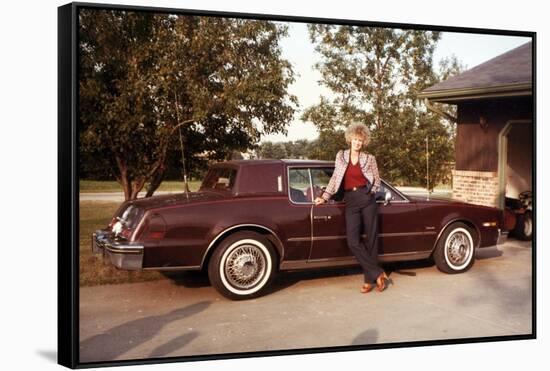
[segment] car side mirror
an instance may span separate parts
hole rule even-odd
[[[386,189],[384,201],[384,206],[388,205],[390,202],[392,198],[391,192],[387,190]]]

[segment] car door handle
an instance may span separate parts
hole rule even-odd
[[[313,216],[314,220],[330,220],[331,218],[331,216],[314,216],[314,218]]]

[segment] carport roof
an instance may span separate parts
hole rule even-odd
[[[460,74],[432,86],[422,91],[417,97],[422,98],[427,98],[433,101],[452,103],[463,100],[511,96],[532,95],[532,42],[529,42],[496,57]]]

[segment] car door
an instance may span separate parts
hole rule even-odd
[[[309,169],[306,167],[288,167],[288,206],[285,211],[285,214],[280,223],[281,227],[285,232],[285,253],[284,260],[291,261],[307,261],[311,248],[311,211],[313,198],[306,193],[311,186]]]
[[[315,260],[331,258],[343,258],[352,256],[347,244],[345,221],[345,206],[342,195],[338,194],[326,203],[312,207],[312,248],[310,254],[309,260]],[[320,196],[323,190],[326,188],[334,170],[334,167],[311,167],[310,171],[312,182],[312,187],[315,197]]]
[[[390,202],[384,206],[384,200],[377,201],[379,206],[378,213],[379,234],[378,238],[379,246],[379,255],[390,255],[425,250],[423,237],[422,223],[418,216],[418,211],[415,203],[410,201],[395,189],[382,181],[380,192],[381,196],[387,191],[391,196]],[[350,258],[352,255],[347,245],[345,222],[345,204],[340,195],[336,195],[335,199],[331,199],[329,202],[312,208],[312,247],[309,260]],[[333,172],[333,167],[311,168],[312,186],[313,190],[325,188]]]

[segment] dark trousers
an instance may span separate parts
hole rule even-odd
[[[358,261],[363,270],[365,283],[374,283],[376,279],[383,271],[378,264],[378,207],[374,195],[369,193],[367,188],[363,188],[355,191],[346,191],[344,199],[346,203],[345,213],[347,242],[349,248]],[[361,238],[362,233],[367,235],[364,243]]]

